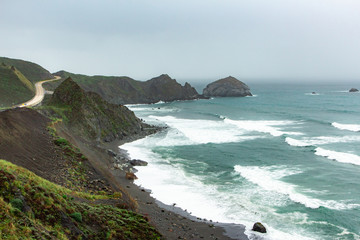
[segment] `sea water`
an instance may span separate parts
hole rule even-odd
[[[151,190],[153,196],[166,204],[175,204],[196,216],[219,222],[244,224],[249,239],[360,239],[360,94],[346,92],[352,85],[336,86],[257,85],[252,87],[253,97],[235,98],[214,98],[207,100],[181,101],[148,105],[133,105],[128,107],[149,124],[168,126],[166,130],[122,146],[133,158],[145,160],[149,163],[147,167],[137,167],[138,171],[136,183]],[[252,225],[258,221],[262,222],[269,231],[265,234],[257,234],[251,231]]]

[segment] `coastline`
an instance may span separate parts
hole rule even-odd
[[[245,225],[207,221],[209,220],[199,218],[180,208],[172,205],[165,204],[151,196],[151,190],[142,188],[143,187],[137,185],[132,181],[125,178],[126,172],[123,170],[111,168],[111,172],[117,182],[122,186],[126,187],[126,191],[138,202],[138,212],[146,216],[149,220],[161,233],[165,239],[213,239],[236,240],[248,240],[248,238],[245,234]],[[122,140],[116,140],[110,143],[103,144],[105,148],[111,150],[118,155],[112,158],[120,157],[131,161],[126,151],[121,149],[121,145],[146,137],[148,134],[139,134],[141,135],[132,136]]]

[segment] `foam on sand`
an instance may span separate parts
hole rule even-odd
[[[333,126],[341,130],[347,130],[351,131],[358,132],[360,131],[360,124],[342,124],[335,122],[333,122],[332,125]]]
[[[334,151],[328,150],[319,147],[315,149],[315,154],[319,156],[322,156],[327,158],[333,160],[343,163],[348,163],[356,165],[360,165],[360,156],[354,154],[341,152]]]

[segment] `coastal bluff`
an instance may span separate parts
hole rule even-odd
[[[224,78],[211,83],[206,86],[203,91],[203,95],[206,97],[239,97],[252,96],[250,89],[246,84],[231,76]]]
[[[152,104],[160,101],[169,102],[179,100],[192,100],[201,98],[201,96],[189,83],[185,83],[183,86],[174,79],[172,79],[168,74],[163,74],[146,81],[141,81],[135,80],[129,77],[101,76],[89,76],[62,71],[54,73],[64,79],[70,77],[83,89],[88,92],[89,91],[98,93],[102,98],[110,103],[117,104]],[[52,91],[60,81],[57,83],[46,84],[46,89]]]

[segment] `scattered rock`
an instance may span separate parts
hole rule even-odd
[[[130,163],[131,165],[136,166],[147,166],[148,164],[148,162],[142,160],[134,159],[135,160],[131,160]]]
[[[256,222],[253,226],[252,230],[255,231],[262,233],[266,233],[267,232],[265,227],[264,227],[262,223],[258,222]]]
[[[117,155],[115,152],[110,149],[108,149],[106,150],[109,155],[113,157],[116,157]]]
[[[136,175],[134,173],[128,172],[127,171],[125,178],[126,176],[126,179],[130,180],[134,180],[138,179]]]
[[[359,92],[359,90],[355,88],[352,88],[348,91],[351,92]]]

